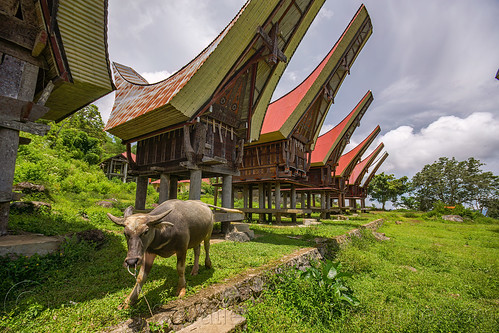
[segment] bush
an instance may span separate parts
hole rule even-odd
[[[440,217],[443,215],[458,215],[464,218],[470,219],[474,219],[480,216],[481,214],[470,209],[465,208],[463,205],[459,204],[452,206],[455,208],[451,208],[443,202],[439,201],[433,204],[433,209],[425,214],[428,217]]]

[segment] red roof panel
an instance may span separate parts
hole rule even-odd
[[[379,133],[380,131],[380,126],[378,125],[369,136],[365,139],[357,146],[347,153],[341,156],[338,163],[338,167],[336,169],[336,176],[346,177],[349,176],[355,166],[359,160],[361,156]]]
[[[350,184],[356,184],[360,185],[360,183],[365,174],[366,174],[367,170],[371,165],[374,161],[377,156],[381,151],[383,149],[384,145],[382,142],[370,155],[363,160],[358,163],[353,170],[350,176],[349,183]]]
[[[354,126],[360,122],[360,118],[365,114],[360,112],[365,108],[361,107],[370,99],[372,100],[372,92],[368,91],[356,106],[341,122],[329,131],[318,137],[316,144],[311,156],[311,163],[324,163],[329,157],[329,155],[340,142],[345,132],[352,126]]]

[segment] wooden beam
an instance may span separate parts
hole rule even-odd
[[[50,126],[48,125],[30,122],[23,123],[23,122],[16,121],[12,121],[4,120],[5,121],[0,121],[0,127],[18,131],[21,131],[41,136],[44,136],[50,130]]]

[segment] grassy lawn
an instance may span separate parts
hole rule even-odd
[[[344,309],[322,321],[309,321],[311,317],[303,299],[304,291],[288,297],[279,296],[300,289],[292,284],[277,284],[262,301],[254,304],[248,303],[249,332],[307,332],[314,331],[349,332],[498,332],[499,323],[499,221],[495,220],[479,223],[467,222],[463,223],[449,222],[438,219],[424,219],[417,213],[378,213],[387,221],[379,231],[385,233],[392,240],[380,242],[368,237],[364,240],[356,241],[339,252],[336,258],[353,277],[347,281],[361,304],[357,307]],[[308,298],[307,304],[316,301]]]
[[[62,197],[58,197],[52,212],[37,214],[15,214],[11,216],[10,226],[13,230],[45,233],[51,236],[95,228],[102,230],[107,240],[100,248],[84,243],[69,242],[61,252],[47,258],[26,259],[12,263],[2,261],[0,297],[4,301],[0,310],[0,330],[30,332],[99,331],[135,316],[149,316],[149,310],[142,296],[131,310],[117,310],[118,306],[132,289],[134,280],[122,265],[126,252],[126,243],[121,228],[109,221],[104,213],[109,212],[119,216],[121,210],[130,203],[123,199],[116,208],[108,209],[95,205],[90,198],[82,198],[80,207]],[[250,243],[221,242],[211,245],[211,255],[214,268],[209,270],[201,266],[199,274],[195,277],[187,276],[187,295],[192,294],[204,287],[217,283],[241,273],[248,269],[261,266],[301,248],[315,245],[313,238],[339,235],[371,220],[370,216],[344,221],[325,221],[322,225],[305,228],[294,226],[274,226],[251,224],[258,237]],[[158,257],[143,289],[151,309],[175,299],[177,277],[175,267],[176,257],[164,258]],[[193,262],[193,252],[189,251],[186,273],[190,272]],[[202,250],[201,263],[205,254]]]

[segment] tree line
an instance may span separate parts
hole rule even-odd
[[[438,202],[450,206],[462,205],[471,209],[485,213],[489,216],[499,217],[499,177],[490,172],[485,172],[480,168],[485,164],[472,157],[464,161],[459,161],[454,158],[441,157],[433,163],[425,166],[409,180],[406,176],[397,179],[393,174],[382,173],[374,176],[368,188],[368,194],[370,198],[382,204],[384,210],[387,202],[391,202],[393,206],[399,208],[414,209],[422,211],[431,211]]]

